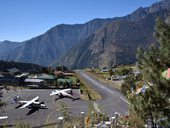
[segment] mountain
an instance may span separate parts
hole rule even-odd
[[[58,25],[52,28],[45,33],[39,36],[23,42],[13,42],[5,41],[0,43],[0,59],[3,60],[25,62],[33,63],[42,65],[46,66],[50,64],[59,57],[64,54],[78,42],[84,39],[85,39],[97,30],[109,22],[113,20],[111,19],[95,19],[91,21],[84,24],[66,25],[64,24]]]
[[[160,17],[164,19],[165,19],[170,11],[170,2],[169,0],[165,0],[158,3],[153,4],[151,7],[145,8],[140,8],[135,11],[131,14],[124,17],[116,18],[111,22],[107,24],[103,27],[98,30],[92,35],[88,38],[80,43],[69,51],[66,55],[62,56],[56,63],[60,65],[64,65],[73,68],[97,67],[108,67],[118,65],[127,64],[131,64],[135,62],[136,62],[136,51],[139,46],[145,48],[145,49],[151,45],[157,43],[153,35],[156,17]]]
[[[46,66],[53,64],[65,65],[72,68],[82,68],[91,66],[100,67],[109,67],[114,65],[127,64],[134,63],[136,60],[135,56],[137,47],[141,46],[145,48],[152,44],[157,43],[153,36],[155,21],[158,16],[165,19],[170,12],[170,0],[163,0],[156,3],[149,7],[144,8],[140,7],[132,13],[126,16],[122,17],[117,17],[110,19],[95,19],[84,24],[65,25],[65,24],[58,25],[52,28],[45,33],[39,36],[33,38],[29,40],[22,42],[11,42],[7,41],[3,42],[0,42],[0,59],[10,61],[10,60],[22,62],[26,62],[38,64]]]
[[[9,53],[9,52],[13,50],[23,44],[22,43],[7,41],[2,41],[4,42],[0,42],[0,56],[2,56]],[[0,58],[3,59],[7,59],[5,58]]]

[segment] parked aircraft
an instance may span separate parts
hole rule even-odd
[[[46,108],[46,104],[45,106],[44,102],[40,102],[38,101],[39,97],[40,96],[37,96],[31,100],[29,101],[25,101],[21,100],[19,96],[15,96],[13,100],[14,103],[18,103],[20,106],[19,105],[20,110],[22,108],[28,107],[26,108]]]
[[[65,89],[61,90],[56,90],[52,91],[52,94],[51,92],[50,96],[57,95],[61,98],[66,97],[74,98],[72,95],[72,89]],[[71,94],[70,95],[70,93],[71,93]]]

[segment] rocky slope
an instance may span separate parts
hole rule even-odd
[[[64,24],[58,25],[52,28],[45,33],[39,36],[26,41],[20,43],[14,42],[5,41],[0,43],[0,59],[9,61],[12,60],[22,62],[26,62],[38,64],[46,66],[50,64],[60,56],[64,54],[77,43],[81,40],[86,38],[100,28],[112,20],[113,19],[95,19],[91,21],[84,24],[66,25]]]
[[[138,47],[142,47],[146,48],[150,45],[156,43],[156,41],[153,35],[156,17],[160,17],[165,19],[168,15],[170,6],[170,1],[166,0],[159,3],[154,3],[151,7],[145,8],[140,8],[135,11],[131,14],[127,16],[119,18],[114,18],[114,20],[110,23],[106,25],[93,34],[92,36],[82,42],[72,49],[71,49],[69,53],[64,56],[59,60],[55,63],[67,66],[71,68],[79,68],[92,67],[90,66],[97,67],[108,67],[116,65],[126,64],[130,64],[135,62],[136,60],[136,51]]]
[[[141,46],[145,48],[152,44],[157,43],[153,36],[155,21],[157,17],[161,17],[165,19],[169,15],[170,11],[170,0],[163,0],[154,4],[150,7],[144,8],[139,8],[133,12],[133,13],[123,17],[118,17],[111,19],[95,19],[84,24],[66,25],[63,24],[55,26],[45,33],[39,36],[26,41],[20,43],[7,41],[5,42],[0,42],[0,59],[7,60],[12,60],[16,61],[34,63],[47,66],[52,63],[55,64],[65,65],[72,68],[82,68],[91,66],[102,67],[109,67],[114,65],[127,64],[133,63],[136,61],[135,56],[137,47]]]

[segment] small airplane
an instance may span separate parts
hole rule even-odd
[[[51,92],[50,96],[57,95],[61,98],[66,97],[75,98],[72,96],[72,89],[64,89],[62,90],[56,90],[52,91],[52,94]],[[70,92],[71,94],[69,94]]]
[[[0,120],[5,119],[9,118],[7,117],[9,116],[0,116]]]
[[[21,109],[26,107],[29,108],[46,108],[46,104],[45,106],[44,102],[41,102],[37,101],[39,98],[39,96],[37,96],[31,100],[29,101],[24,101],[20,100],[20,97],[19,96],[15,96],[13,99],[14,104],[15,103],[18,103],[19,104],[19,108]]]

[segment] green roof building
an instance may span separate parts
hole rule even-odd
[[[37,79],[50,80],[56,80],[58,78],[56,76],[52,75],[45,74],[41,74],[36,77]]]

